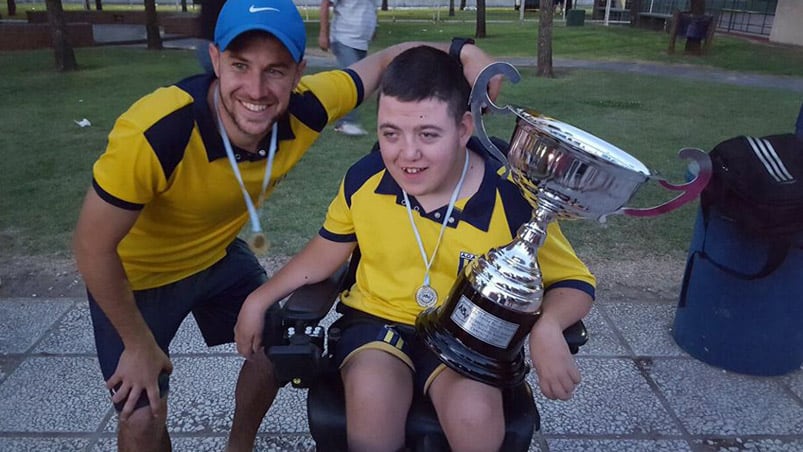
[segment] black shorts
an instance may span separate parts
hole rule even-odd
[[[234,329],[241,306],[248,295],[267,280],[265,271],[243,240],[237,239],[226,249],[226,256],[207,269],[174,283],[151,289],[133,291],[137,306],[161,349],[169,356],[169,345],[185,318],[192,313],[207,345],[214,346],[234,341]],[[119,335],[90,293],[88,293],[89,305],[93,324],[97,354],[104,380],[108,380],[115,372],[124,347]],[[276,344],[282,338],[280,329],[276,328],[278,304],[274,304],[268,312],[265,324],[265,347]],[[164,376],[159,379],[162,396],[169,390],[169,379]],[[137,404],[137,408],[148,405],[147,397],[144,393]],[[123,404],[118,404],[119,411]]]
[[[338,307],[338,311],[344,315],[331,326],[341,328],[341,337],[337,342],[333,353],[336,364],[341,367],[355,354],[362,350],[369,349],[376,349],[384,351],[396,357],[410,367],[414,375],[414,389],[425,395],[434,379],[442,371],[447,368],[435,353],[431,351],[424,341],[416,332],[413,326],[393,323],[379,317],[373,316],[347,306],[341,303]]]

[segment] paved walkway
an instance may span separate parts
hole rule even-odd
[[[671,337],[677,295],[644,291],[612,297],[603,291],[586,322],[592,338],[577,357],[584,381],[570,402],[555,402],[536,395],[542,418],[542,429],[533,439],[530,451],[803,451],[803,370],[779,377],[757,377],[727,372],[691,358]],[[96,360],[86,300],[63,298],[0,299],[0,451],[114,451],[116,419],[103,386]],[[192,319],[187,320],[171,346],[175,368],[171,391],[171,411],[168,422],[176,451],[222,451],[233,414],[232,392],[241,361],[231,345],[206,349]],[[290,451],[313,450],[306,420],[304,391],[285,388],[260,428],[257,451]],[[643,70],[650,65],[626,65],[608,63],[611,69]],[[557,65],[585,66],[592,63],[556,60]],[[675,75],[682,76],[699,70],[691,67]],[[323,65],[328,60],[311,52]]]
[[[647,292],[611,299],[602,293],[586,322],[592,338],[577,357],[584,381],[570,402],[548,401],[538,393],[536,397],[542,418],[542,430],[533,439],[530,451],[744,451],[803,451],[803,370],[776,377],[759,377],[730,373],[693,359],[674,343],[671,332],[677,297]],[[114,451],[116,418],[103,386],[96,360],[87,303],[82,299],[0,299],[0,451]],[[176,451],[221,451],[233,416],[233,390],[241,360],[231,345],[206,349],[192,319],[187,320],[171,346],[175,370],[171,386],[169,426]],[[289,451],[314,450],[305,416],[305,392],[285,387],[260,428],[257,451]]]

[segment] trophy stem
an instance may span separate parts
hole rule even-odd
[[[447,366],[468,377],[499,387],[518,384],[527,375],[528,367],[523,359],[523,343],[539,316],[543,293],[543,283],[537,260],[538,249],[544,242],[548,225],[559,213],[545,202],[535,209],[531,220],[520,227],[514,240],[504,247],[496,248],[476,259],[459,277],[442,306],[421,312],[415,324],[427,344]]]

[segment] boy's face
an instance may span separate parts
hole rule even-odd
[[[392,177],[408,194],[418,197],[426,195],[440,196],[445,194],[448,200],[461,175],[465,154],[464,150],[473,130],[471,114],[466,112],[457,123],[449,112],[447,103],[437,99],[430,99],[414,102],[402,102],[393,97],[381,95],[378,105],[378,139],[383,160]]]
[[[296,63],[282,43],[268,34],[257,34],[247,40],[241,48],[234,50],[229,49],[221,53],[214,45],[210,46],[210,54],[219,83],[221,105],[220,113],[227,131],[232,141],[243,147],[258,143],[268,132],[272,125],[287,109],[291,93],[298,83],[304,70],[305,62]]]

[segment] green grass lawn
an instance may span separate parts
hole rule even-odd
[[[69,239],[83,195],[91,180],[91,165],[104,148],[107,135],[117,116],[141,95],[198,71],[192,51],[167,50],[156,52],[133,48],[102,47],[76,50],[80,71],[64,74],[54,73],[52,51],[0,52],[0,76],[3,100],[0,107],[0,154],[4,168],[0,184],[0,256],[39,254],[68,254]],[[801,100],[801,93],[656,77],[578,70],[558,70],[556,79],[537,79],[531,69],[522,69],[523,82],[505,87],[500,102],[531,107],[591,132],[632,153],[651,168],[678,182],[685,177],[685,165],[674,156],[684,145],[708,149],[721,140],[740,134],[764,135],[791,131]],[[345,168],[370,148],[374,138],[345,138],[327,130],[312,150],[278,188],[263,214],[276,253],[293,254],[316,232]],[[589,26],[571,29],[555,27],[555,58],[590,57],[612,60],[648,60],[699,64],[784,74],[794,67],[803,68],[801,50],[718,37],[711,56],[703,58],[661,55],[663,34],[630,29]],[[658,219],[611,218],[605,226],[575,221],[565,226],[578,248],[609,257],[629,253],[685,253],[696,208],[690,206]],[[471,35],[473,23],[419,24],[382,22],[375,47],[412,38],[444,41],[454,35]],[[535,43],[535,24],[493,24],[489,28],[490,37],[479,43],[495,55],[535,55],[525,42]],[[638,206],[654,205],[672,196],[652,184],[640,191],[633,203]],[[508,139],[514,120],[509,117],[492,117],[486,121],[489,132]],[[364,127],[372,129],[375,103],[370,98],[361,109]],[[81,129],[73,121],[88,118],[93,126]],[[318,25],[309,23],[310,42],[314,44]]]

